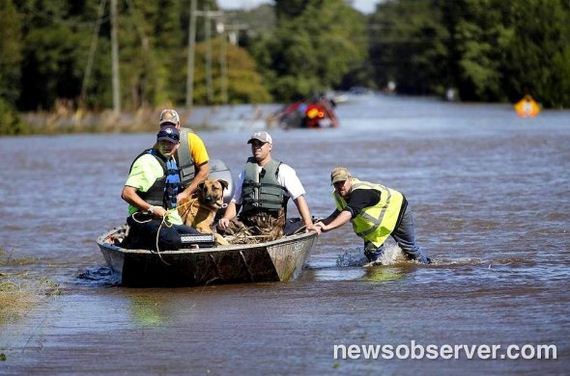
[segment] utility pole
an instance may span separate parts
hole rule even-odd
[[[116,114],[119,114],[121,110],[120,89],[118,51],[118,45],[117,32],[118,28],[117,17],[117,0],[111,0],[111,32],[112,54],[112,79],[113,101],[113,109]]]
[[[224,105],[228,102],[227,87],[227,48],[226,39],[225,26],[223,20],[216,24],[216,31],[221,35],[220,58],[220,69],[221,75],[220,79],[221,97],[221,101]]]
[[[196,32],[196,23],[197,17],[201,16],[205,18],[204,24],[205,28],[205,37],[207,45],[206,54],[206,80],[207,98],[209,103],[213,102],[212,68],[211,26],[212,18],[224,16],[222,11],[209,11],[207,4],[204,11],[200,11],[196,10],[196,0],[191,0],[191,10],[189,30],[187,80],[187,88],[186,105],[188,108],[192,106],[192,98],[194,79],[194,64]]]
[[[194,73],[194,59],[195,53],[196,31],[197,12],[196,11],[196,0],[191,0],[189,19],[189,26],[188,49],[188,54],[187,77],[186,108],[189,109],[193,106],[193,95]]]
[[[97,48],[98,37],[103,16],[106,0],[101,0],[99,6],[97,20],[95,24],[95,28],[92,39],[89,52],[88,59],[82,83],[80,98],[81,104],[84,105],[87,97],[87,91],[91,75],[91,72],[93,64],[94,56],[96,52]]]
[[[213,100],[212,73],[212,55],[211,32],[211,16],[209,11],[209,7],[206,3],[205,12],[205,38],[207,43],[206,56],[206,84],[208,104],[212,104]]]

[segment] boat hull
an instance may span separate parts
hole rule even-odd
[[[286,282],[298,278],[302,271],[305,261],[317,239],[316,233],[304,233],[285,237],[275,241],[257,244],[197,249],[185,249],[174,251],[163,251],[159,254],[155,251],[126,249],[115,243],[125,231],[125,227],[121,227],[105,234],[98,238],[97,243],[107,263],[118,276],[121,284],[128,286],[194,286],[210,284],[280,281]]]

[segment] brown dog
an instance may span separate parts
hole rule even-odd
[[[217,212],[223,205],[224,189],[228,189],[228,182],[222,179],[214,180],[208,179],[199,185],[197,189],[190,198],[178,201],[178,211],[185,225],[195,228],[198,231],[205,234],[213,234],[213,223]],[[228,244],[222,236],[215,234],[216,244]]]

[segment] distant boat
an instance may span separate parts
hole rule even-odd
[[[526,118],[527,117],[534,117],[538,115],[540,111],[540,107],[538,103],[531,96],[527,94],[519,101],[515,103],[514,108],[518,116]]]
[[[298,101],[286,106],[275,115],[279,125],[284,128],[335,128],[339,126],[339,122],[334,110],[335,102],[327,98],[321,98],[317,99]]]

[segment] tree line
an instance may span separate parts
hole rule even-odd
[[[275,0],[273,5],[265,5],[250,11],[226,13],[223,20],[227,31],[216,32],[217,18],[198,17],[193,100],[194,104],[285,102],[331,89],[346,89],[355,85],[381,89],[392,81],[397,85],[397,91],[405,94],[442,95],[452,87],[463,101],[514,101],[527,93],[533,95],[546,107],[561,108],[570,106],[570,5],[567,0],[389,0],[379,3],[371,15],[360,14],[343,0]],[[17,113],[23,111],[52,110],[61,103],[97,111],[112,105],[110,0],[2,0],[0,4],[0,127],[18,123]],[[190,0],[118,0],[121,96],[124,109],[184,104],[186,89]],[[199,10],[218,10],[216,0],[197,0]],[[239,36],[237,44],[227,43],[231,24],[243,26],[234,30]]]
[[[383,84],[389,80],[397,82],[400,91],[415,94],[443,94],[447,88],[455,88],[462,100],[475,101],[515,101],[525,94],[531,94],[546,107],[561,108],[570,106],[570,2],[563,0],[529,0],[511,1],[489,0],[400,0],[384,2],[370,18],[370,57],[375,69],[375,81]]]

